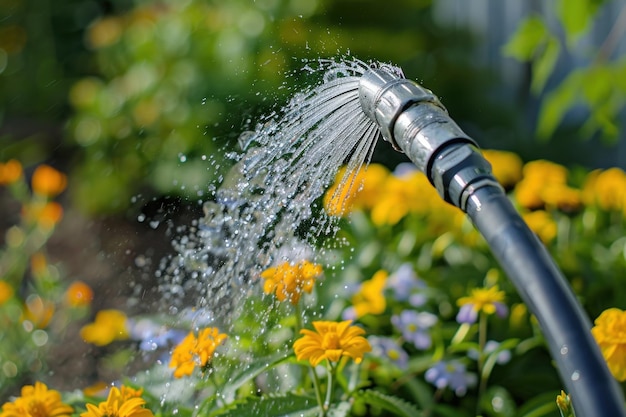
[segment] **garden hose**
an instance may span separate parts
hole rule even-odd
[[[538,320],[559,373],[579,417],[626,417],[623,391],[611,374],[590,331],[591,324],[564,277],[544,246],[524,222],[491,172],[491,166],[483,157],[475,142],[465,134],[449,116],[445,108],[433,93],[412,81],[381,68],[368,70],[362,77],[359,84],[359,96],[362,109],[379,127],[383,137],[396,149],[403,152],[429,179],[443,199],[463,210],[486,240],[492,251],[525,303]]]

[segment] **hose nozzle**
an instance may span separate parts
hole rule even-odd
[[[359,84],[359,95],[362,111],[378,125],[384,138],[397,150],[404,152],[419,169],[424,172],[445,200],[464,210],[468,195],[463,195],[468,190],[473,190],[478,184],[499,186],[491,174],[491,166],[482,158],[475,142],[461,130],[449,116],[446,109],[432,92],[416,83],[390,71],[381,68],[368,70],[361,78]]]

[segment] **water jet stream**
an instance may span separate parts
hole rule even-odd
[[[362,109],[380,128],[384,138],[396,148],[404,152],[419,169],[424,172],[443,198],[464,211],[487,242],[526,304],[539,321],[563,382],[571,396],[575,411],[580,416],[626,416],[623,393],[610,372],[590,331],[591,323],[576,300],[563,275],[543,245],[523,221],[492,174],[490,165],[481,155],[472,139],[467,136],[448,115],[444,107],[430,91],[386,68],[373,68],[365,73],[360,80],[359,92]]]

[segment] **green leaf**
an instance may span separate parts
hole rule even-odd
[[[249,364],[239,373],[229,378],[227,383],[226,390],[234,392],[248,381],[253,378],[281,363],[292,357],[290,356],[285,357],[283,353],[267,357],[257,358]]]
[[[291,394],[286,395],[261,397],[248,397],[243,400],[231,404],[223,409],[217,411],[211,416],[232,417],[263,416],[288,417],[318,417],[320,410],[315,398]],[[336,416],[341,416],[341,413]]]
[[[370,405],[377,407],[379,407],[400,417],[419,417],[424,415],[413,405],[398,397],[385,394],[372,390],[366,390],[360,392],[357,394],[358,398]]]
[[[524,21],[518,26],[517,30],[509,40],[503,47],[503,53],[507,56],[515,58],[521,61],[528,61],[532,60],[536,52],[546,41],[549,36],[549,32],[543,20],[538,16],[531,16]]]
[[[560,51],[560,43],[555,37],[549,37],[546,41],[544,49],[538,55],[532,66],[533,72],[532,76],[531,91],[536,94],[539,94],[543,89],[547,81],[552,73],[558,58]]]
[[[580,94],[581,84],[583,80],[583,74],[579,69],[570,73],[564,81],[551,92],[547,94],[540,109],[537,130],[537,134],[538,138],[544,140],[549,139],[561,122],[566,112],[580,99]]]
[[[557,394],[552,394],[546,393],[533,398],[518,409],[518,417],[541,417],[553,415],[557,412],[556,399]]]
[[[586,33],[590,26],[592,20],[598,9],[600,2],[596,0],[561,0],[557,8],[557,14],[563,26],[565,34],[569,47],[573,47],[579,38]]]

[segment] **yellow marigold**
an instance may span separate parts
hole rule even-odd
[[[36,193],[48,197],[53,197],[61,193],[66,188],[67,182],[67,176],[50,166],[43,164],[36,168],[33,174],[31,182],[33,190]]]
[[[191,375],[197,366],[204,372],[209,366],[216,349],[227,337],[227,335],[220,333],[217,328],[205,328],[199,332],[197,338],[192,331],[174,348],[169,365],[170,368],[175,368],[174,373],[175,378]]]
[[[72,407],[63,403],[59,392],[54,390],[49,390],[47,386],[40,382],[35,382],[35,384],[23,386],[21,390],[21,396],[17,398],[12,402],[8,402],[3,405],[0,413],[0,417],[70,417],[73,412]]]
[[[266,294],[274,293],[279,301],[283,301],[287,300],[294,305],[298,303],[303,292],[311,293],[315,279],[322,274],[322,266],[303,260],[294,265],[288,262],[283,263],[275,267],[270,267],[261,273],[261,277],[265,280],[263,288]]]
[[[510,189],[522,179],[522,171],[523,163],[520,157],[516,154],[512,152],[496,150],[482,150],[483,155],[491,165],[494,176],[505,189]]]
[[[592,334],[599,346],[611,372],[618,381],[626,381],[626,312],[616,308],[611,308],[602,312],[598,318],[594,322],[595,326],[591,330]]]
[[[384,295],[384,290],[388,275],[388,271],[380,270],[374,274],[370,280],[364,281],[361,285],[360,289],[352,298],[352,309],[347,310],[344,318],[358,319],[367,314],[380,314],[384,312],[386,307],[386,299]]]
[[[81,281],[74,281],[67,289],[65,293],[65,300],[66,304],[72,307],[77,307],[86,306],[90,305],[93,299],[93,291],[90,286]]]
[[[314,331],[303,329],[299,332],[304,336],[294,342],[294,351],[298,360],[304,360],[308,359],[312,366],[317,366],[322,360],[326,359],[332,362],[337,362],[344,356],[349,357],[354,359],[356,363],[360,363],[365,353],[371,351],[371,347],[368,341],[363,336],[366,332],[358,326],[351,326],[352,320],[340,321],[342,322],[320,321],[313,321]]]
[[[12,286],[8,284],[5,280],[1,279],[0,280],[0,306],[2,305],[12,297],[14,293]]]
[[[603,171],[596,170],[588,174],[583,189],[585,200],[588,204],[594,204],[607,211],[620,211],[626,209],[626,173],[622,170],[618,168],[611,168]]]
[[[21,163],[18,161],[13,159],[4,163],[0,163],[0,185],[11,184],[18,181],[22,177],[23,169]]]
[[[389,172],[387,168],[378,164],[371,164],[354,171],[347,174],[345,167],[340,170],[336,176],[335,182],[326,193],[324,197],[324,208],[329,215],[340,217],[349,214],[353,209],[362,208],[369,208],[373,206],[378,199],[381,191],[388,176]]]
[[[530,209],[534,209],[543,208],[546,204],[546,197],[549,197],[548,187],[561,186],[566,186],[568,172],[566,168],[558,164],[544,160],[538,160],[525,163],[523,170],[523,179],[519,182],[515,188],[514,193],[516,199],[521,206]],[[549,202],[554,203],[554,198]]]
[[[129,337],[127,325],[127,316],[121,311],[113,309],[102,310],[97,313],[93,322],[82,327],[80,331],[80,335],[86,342],[101,346],[107,345],[117,340],[124,340]]]
[[[144,408],[145,400],[138,396],[134,395],[128,395],[128,391],[124,392],[124,386],[121,390],[113,386],[109,393],[106,401],[101,402],[96,406],[92,404],[86,404],[87,411],[80,414],[80,417],[154,417],[154,414],[148,409]],[[137,393],[134,389],[132,393]]]
[[[547,212],[543,210],[538,210],[522,214],[524,220],[532,231],[537,234],[541,241],[547,244],[551,242],[556,237],[557,231],[557,225],[552,216]]]

